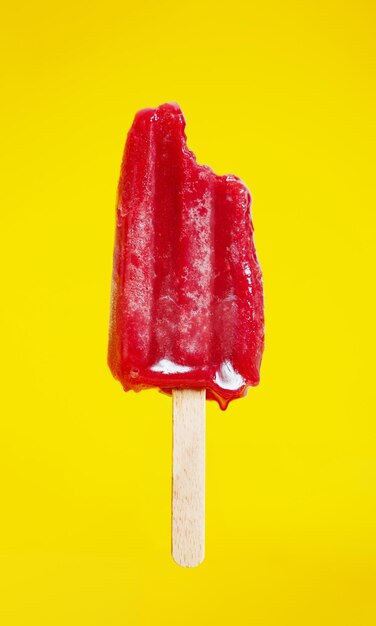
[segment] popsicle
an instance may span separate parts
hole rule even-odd
[[[155,109],[145,109],[137,113],[127,138],[119,182],[113,271],[108,362],[112,373],[121,383],[124,389],[138,391],[153,387],[174,395],[173,530],[173,557],[182,565],[194,566],[203,559],[205,398],[217,401],[223,411],[230,401],[246,395],[248,388],[258,384],[264,341],[263,291],[261,271],[256,255],[250,209],[251,197],[246,185],[235,175],[217,176],[211,168],[197,163],[194,154],[186,145],[185,119],[178,105],[170,102]]]

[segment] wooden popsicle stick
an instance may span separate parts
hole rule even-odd
[[[204,558],[205,512],[205,408],[206,390],[181,389],[183,390],[173,390],[173,470],[172,493],[172,556],[176,563],[185,567],[194,567],[200,564]]]

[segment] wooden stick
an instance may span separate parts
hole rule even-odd
[[[187,567],[194,567],[200,564],[204,558],[205,506],[205,406],[206,390],[196,390],[184,389],[173,391],[173,473],[172,496],[172,556],[177,564]]]

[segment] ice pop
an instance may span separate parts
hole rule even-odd
[[[173,501],[173,551],[175,560],[184,565],[196,565],[203,557],[205,398],[215,399],[224,410],[230,401],[245,395],[249,386],[257,385],[264,341],[263,293],[261,272],[256,255],[250,209],[251,197],[246,185],[235,175],[218,176],[208,166],[200,165],[186,144],[185,119],[178,105],[170,102],[155,109],[145,109],[137,113],[127,139],[119,180],[112,289],[108,363],[113,374],[127,390],[139,391],[153,386],[174,395],[174,478]],[[187,537],[191,539],[191,546],[184,545]]]
[[[264,336],[262,278],[253,242],[249,191],[242,181],[234,175],[217,176],[209,167],[197,164],[194,154],[187,148],[184,117],[177,104],[166,104],[154,109],[141,110],[136,116],[127,140],[121,171],[118,194],[116,240],[115,244],[109,350],[109,363],[112,373],[122,384],[125,390],[155,387],[165,391],[180,388],[206,389],[207,398],[216,399],[223,410],[232,399],[244,396],[248,386],[258,384]]]

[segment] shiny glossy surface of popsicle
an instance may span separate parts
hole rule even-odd
[[[177,104],[165,104],[156,109],[144,109],[137,114],[128,135],[119,181],[108,360],[112,372],[125,389],[138,391],[150,387],[156,387],[168,392],[175,388],[206,388],[208,398],[216,399],[223,410],[231,400],[245,395],[247,388],[258,384],[264,337],[263,293],[261,272],[253,241],[253,228],[250,211],[251,197],[245,184],[234,175],[217,176],[209,167],[197,164],[194,154],[187,148],[184,117]]]

